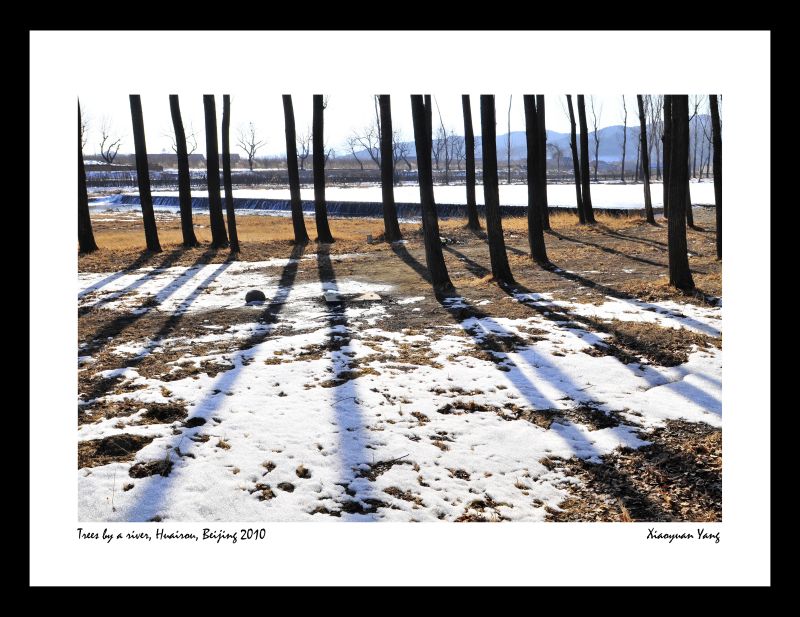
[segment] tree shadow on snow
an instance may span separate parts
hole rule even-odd
[[[97,282],[90,285],[77,293],[79,299],[90,293],[98,290],[132,271],[134,271],[143,266],[153,257],[154,253],[148,250],[144,250],[140,254],[131,264],[117,272],[113,273]],[[162,254],[162,259],[160,264],[155,268],[158,269],[168,267],[177,261],[178,257],[183,253],[183,249],[176,249],[166,254]],[[120,293],[129,290],[127,288]],[[146,274],[141,278],[146,278]]]
[[[532,347],[523,347],[515,351],[515,356],[529,366],[526,371],[507,353],[497,352],[493,340],[498,336],[512,341],[516,336],[485,313],[472,305],[464,298],[454,294],[436,294],[436,300],[481,350],[496,357],[503,377],[508,380],[525,399],[533,410],[551,410],[560,408],[556,401],[568,398],[578,405],[596,403],[584,392],[589,386],[576,384],[572,379],[547,359],[545,355],[537,353]],[[576,457],[600,461],[602,456],[600,451],[574,423],[558,421],[551,424],[549,430],[556,432]],[[411,255],[403,245],[395,244],[392,249],[398,257],[429,283],[431,279],[426,267]],[[636,434],[640,429],[636,426],[622,424],[611,429],[619,440],[622,447],[632,447],[640,444]],[[628,476],[621,474],[616,480],[624,486],[629,494],[639,494]],[[549,396],[533,381],[540,378],[551,388],[558,394]],[[530,378],[526,373],[532,369],[536,376]],[[641,500],[648,501],[647,495],[638,495]],[[652,508],[657,509],[658,504],[652,504]]]
[[[351,372],[350,359],[342,350],[351,346],[352,338],[351,330],[346,314],[346,304],[342,301],[327,302],[326,317],[328,324],[328,340],[335,383],[339,384],[331,391],[332,405],[338,435],[341,475],[339,483],[346,491],[355,492],[351,500],[344,502],[342,512],[360,520],[375,520],[376,509],[386,504],[374,498],[370,481],[359,472],[360,466],[369,465],[366,446],[368,441],[363,415],[360,410],[356,374]],[[319,243],[317,254],[318,275],[323,290],[339,295],[339,288],[327,245]]]
[[[534,299],[537,295],[519,282],[515,282],[512,286],[499,286],[502,291],[535,313],[571,335],[577,336],[590,345],[609,346],[609,342],[595,335],[594,331],[614,335],[614,328],[602,320],[570,312],[565,306],[554,307],[548,302],[542,306]],[[702,374],[692,373],[686,368],[672,367],[680,379],[676,382],[666,378],[653,368],[642,364],[638,360],[634,363],[620,363],[633,374],[647,381],[649,388],[667,386],[678,395],[700,405],[715,415],[721,415],[721,401],[715,397],[681,379],[688,375],[694,375],[716,386],[721,386],[718,380]],[[651,310],[665,316],[672,316],[670,312],[656,305],[644,302],[578,275],[564,271],[554,266],[548,270],[567,279],[601,291],[629,304],[637,310]],[[479,279],[492,273],[489,269],[449,246],[444,246],[446,250],[461,260],[470,272]],[[679,318],[672,318],[692,326],[711,336],[718,336],[722,334],[716,329],[692,318],[686,316]],[[575,329],[576,322],[592,330]]]
[[[183,465],[188,463],[189,459],[195,458],[192,450],[196,443],[194,439],[220,408],[226,397],[225,393],[229,391],[239,378],[243,369],[249,364],[250,348],[268,338],[273,329],[271,325],[261,329],[241,344],[239,351],[231,355],[232,368],[220,373],[207,389],[205,397],[194,406],[189,417],[184,422],[185,429],[178,435],[174,435],[163,445],[168,457],[174,451]],[[145,485],[138,488],[136,501],[119,516],[120,520],[133,521],[148,521],[160,515],[167,501],[169,491],[180,476],[180,468],[171,471],[167,476],[155,475],[147,478]],[[297,245],[293,248],[289,263],[283,268],[275,294],[262,313],[259,321],[273,323],[283,308],[296,278],[299,260],[304,250],[303,245]],[[226,262],[220,266],[227,267],[231,262]]]
[[[176,249],[167,253],[155,254],[149,251],[145,251],[129,266],[80,291],[77,295],[79,299],[90,293],[98,290],[125,275],[143,266],[151,260],[154,255],[159,255],[160,260],[154,267],[141,275],[125,287],[109,294],[109,296],[102,298],[93,303],[78,309],[78,315],[81,316],[114,300],[129,292],[136,290],[154,276],[160,274],[163,270],[173,266],[185,253],[185,249]],[[192,266],[201,263],[207,263],[207,261],[202,261],[210,251],[214,255],[215,250],[207,249]]]
[[[141,305],[141,312],[133,313],[127,312],[108,323],[95,334],[91,343],[86,347],[80,350],[81,354],[93,354],[103,351],[113,340],[119,334],[142,318],[149,311],[149,307]],[[150,339],[152,344],[156,345],[179,325],[181,319],[196,298],[219,276],[232,264],[230,260],[221,264],[209,275],[189,294],[176,311],[172,313],[162,326]],[[158,303],[163,302],[194,277],[199,271],[202,265],[208,262],[216,251],[206,251],[198,260],[183,273],[163,288],[155,297]],[[83,400],[89,402],[106,394],[117,382],[113,379],[104,379],[99,381],[89,390],[83,393]],[[146,354],[125,360],[124,367],[134,367],[143,361]]]

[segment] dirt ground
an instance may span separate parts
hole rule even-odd
[[[715,259],[714,209],[695,208],[696,229],[688,229],[689,264],[699,293],[687,296],[669,287],[666,220],[653,227],[640,218],[600,216],[597,226],[580,226],[575,215],[561,214],[552,216],[552,230],[544,235],[552,268],[542,268],[529,258],[525,218],[503,220],[505,239],[516,292],[549,293],[556,300],[600,304],[608,296],[652,301],[667,300],[712,305],[721,295],[721,263]],[[582,480],[558,511],[550,512],[552,520],[585,521],[676,520],[721,521],[721,429],[671,421],[666,427],[643,435],[653,446],[605,456],[601,465],[575,459],[549,460],[548,464]],[[433,323],[449,323],[475,315],[503,318],[528,317],[538,308],[513,300],[508,291],[491,281],[488,245],[484,233],[467,230],[460,219],[439,222],[446,262],[456,293],[469,292],[471,307],[449,309],[430,294],[420,225],[401,224],[405,243],[391,245],[380,241],[383,227],[381,219],[331,219],[330,224],[336,243],[324,247],[331,255],[356,254],[355,258],[336,261],[336,277],[389,284],[397,296],[426,295],[413,311],[394,311],[382,328],[409,333],[420,332]],[[153,254],[144,251],[144,236],[140,216],[92,213],[96,241],[101,250],[78,258],[80,272],[109,272],[146,267],[161,268],[225,262],[231,258],[227,249],[211,250],[208,216],[194,216],[200,247],[184,250],[180,245],[180,221],[176,215],[159,213],[158,227],[164,252]],[[228,310],[176,316],[157,312],[130,315],[93,307],[79,311],[79,341],[93,358],[98,371],[127,365],[109,348],[130,341],[203,332],[206,324],[229,325],[252,320],[252,312]],[[628,322],[601,321],[582,318],[581,327],[612,335],[608,346],[597,353],[617,355],[621,359],[643,357],[665,367],[682,363],[692,345],[721,345],[721,340],[690,332]],[[291,220],[284,217],[242,215],[236,218],[242,250],[236,259],[248,261],[295,257],[316,252],[319,245],[293,246]],[[90,466],[130,456],[120,445],[97,442],[82,447],[78,461]],[[85,400],[119,391],[114,379],[101,380],[81,370],[78,387]],[[164,354],[135,361],[139,374],[166,377],[165,362],[175,359]],[[79,422],[125,414],[127,410],[98,405],[79,413]],[[317,267],[293,271],[296,283],[319,280]],[[548,319],[568,321],[579,319],[551,309]],[[305,219],[309,235],[314,238],[314,219]],[[225,370],[223,366],[203,366],[205,372]],[[161,410],[179,419],[182,410]],[[498,340],[501,350],[515,342]],[[491,300],[479,310],[474,307],[483,300]],[[368,233],[376,240],[367,244]]]
[[[531,262],[527,242],[527,221],[523,218],[506,218],[503,223],[510,265],[517,282],[536,292],[578,293],[582,300],[594,296],[626,294],[645,300],[671,299],[697,301],[668,287],[667,222],[660,217],[658,226],[647,225],[641,217],[599,215],[597,226],[580,226],[575,215],[565,213],[551,215],[552,231],[546,233],[545,240],[550,261],[563,272],[545,271]],[[117,271],[128,268],[220,263],[229,259],[229,251],[210,249],[210,223],[207,215],[194,215],[195,232],[202,246],[189,250],[181,248],[180,221],[176,214],[158,213],[158,226],[163,252],[154,254],[146,252],[141,219],[134,213],[121,218],[119,214],[97,213],[92,215],[96,241],[103,250],[79,257],[79,270],[85,272]],[[332,254],[365,253],[353,268],[368,268],[374,278],[388,283],[413,286],[422,283],[421,279],[384,258],[393,251],[391,245],[382,242],[383,224],[381,219],[330,219],[330,226],[337,241],[327,249]],[[475,280],[488,274],[488,248],[484,232],[475,233],[465,228],[462,220],[440,220],[440,233],[446,239],[445,254],[452,281],[456,287],[481,285]],[[242,250],[238,260],[252,261],[291,256],[294,250],[291,220],[286,217],[241,215],[236,219]],[[690,264],[697,289],[705,295],[721,296],[721,265],[715,258],[714,211],[709,208],[695,208],[696,228],[686,230]],[[425,264],[420,225],[401,224],[407,251],[418,261]],[[314,238],[314,218],[306,217],[305,221],[310,237]],[[316,245],[312,242],[302,252],[313,252]],[[571,274],[591,272],[588,277]],[[368,245],[368,234],[376,241]]]

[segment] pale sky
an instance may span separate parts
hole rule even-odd
[[[231,132],[232,152],[244,153],[235,145],[238,127],[253,121],[259,136],[267,142],[256,156],[281,155],[285,153],[284,119],[281,94],[239,96],[231,92]],[[130,111],[128,93],[93,92],[80,98],[81,105],[89,120],[89,134],[85,155],[98,154],[99,130],[104,117],[109,118],[115,130],[123,139],[120,152],[133,152]],[[347,152],[345,141],[352,131],[368,125],[375,117],[373,98],[367,95],[329,94],[328,106],[325,111],[325,143],[339,154]],[[171,152],[171,140],[165,134],[172,134],[172,124],[168,99],[169,91],[161,95],[141,94],[148,151],[152,153]],[[205,153],[204,114],[202,95],[180,96],[184,126],[188,134],[192,125],[198,138],[198,152]],[[594,99],[600,127],[623,124],[622,95],[596,95]],[[463,135],[463,124],[460,93],[434,95],[447,128]],[[404,141],[414,141],[409,95],[392,94],[393,127],[400,130]],[[566,108],[566,98],[562,95],[546,95],[546,110],[547,128],[559,132],[569,132],[570,128]],[[312,97],[308,95],[293,95],[293,102],[298,135],[310,129],[312,118]],[[509,93],[496,93],[497,135],[507,133]],[[511,102],[511,131],[523,131],[525,126],[522,94],[514,93]],[[635,94],[626,94],[629,126],[639,125]],[[480,105],[478,93],[473,93],[471,99],[475,134],[480,136]],[[219,132],[221,125],[222,97],[220,93],[216,98]],[[591,114],[587,95],[587,121],[591,130]],[[434,107],[434,125],[438,125],[438,118]]]

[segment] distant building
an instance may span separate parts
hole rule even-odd
[[[136,171],[136,167],[131,165],[127,165],[115,164],[109,165],[104,162],[92,161],[85,161],[85,172],[101,172],[105,171],[109,172],[116,171]]]

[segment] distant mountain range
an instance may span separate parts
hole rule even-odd
[[[616,163],[622,160],[623,133],[627,131],[627,143],[626,160],[635,160],[636,156],[637,142],[639,138],[639,124],[633,126],[629,124],[626,131],[623,125],[608,126],[598,130],[599,142],[598,160],[608,163]],[[559,148],[565,161],[571,160],[570,134],[547,130],[547,142]],[[513,160],[525,159],[527,155],[526,135],[524,131],[512,131],[511,136],[511,156]],[[507,150],[507,141],[508,133],[504,133],[496,137],[496,143],[498,159],[505,159]],[[589,130],[589,140],[590,160],[594,160],[594,132]],[[479,160],[481,156],[481,138],[476,136],[476,156]],[[357,151],[358,158],[369,161],[369,156],[366,150]],[[410,149],[410,158],[416,156],[415,146],[413,141],[407,143]],[[692,131],[695,123],[703,119],[708,120],[709,116],[698,116],[693,120]],[[553,158],[553,151],[548,148],[548,159]],[[353,158],[348,154],[342,154],[339,158]],[[635,121],[639,118],[631,114]],[[576,137],[580,140],[580,132]]]

